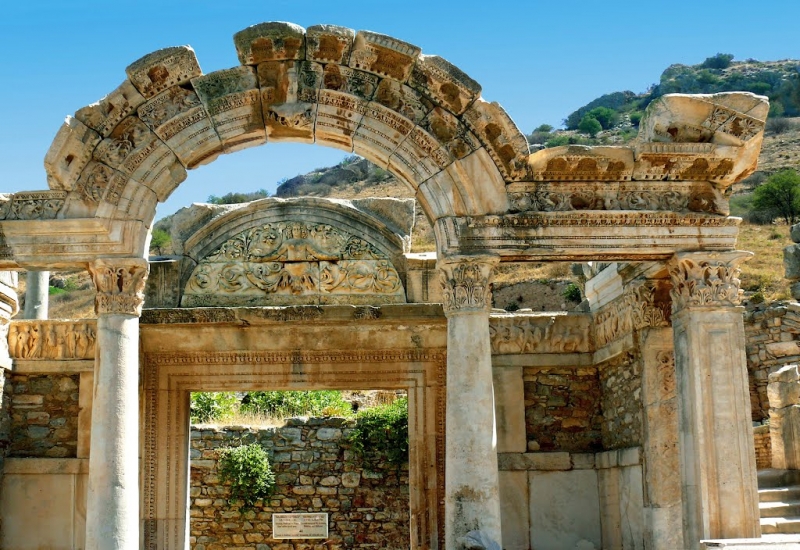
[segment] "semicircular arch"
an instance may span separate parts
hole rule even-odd
[[[241,65],[204,75],[191,47],[166,48],[146,55],[126,68],[128,79],[101,101],[78,110],[60,129],[45,159],[49,188],[68,192],[62,217],[94,217],[116,220],[137,220],[149,227],[158,202],[164,201],[187,176],[187,171],[244,148],[280,141],[315,143],[359,154],[391,172],[412,189],[429,219],[504,213],[508,208],[506,184],[527,178],[529,149],[526,139],[500,105],[482,100],[478,83],[439,56],[423,55],[418,47],[385,35],[326,25],[303,28],[293,24],[272,22],[252,26],[233,36]]]

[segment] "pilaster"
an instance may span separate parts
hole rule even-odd
[[[731,251],[727,252],[697,252],[677,254],[668,265],[672,284],[673,322],[680,436],[680,458],[683,504],[684,543],[688,548],[698,544],[701,539],[758,537],[760,533],[757,486],[746,364],[743,322],[743,308],[739,306],[739,265],[753,254],[747,252]]]

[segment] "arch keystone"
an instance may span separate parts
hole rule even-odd
[[[137,90],[148,100],[173,86],[188,83],[190,79],[202,75],[194,50],[189,46],[180,46],[162,49],[151,53],[134,62],[126,68],[126,73]]]
[[[255,65],[267,61],[301,60],[305,58],[305,29],[298,25],[286,22],[265,22],[251,26],[236,33],[233,38],[239,60],[242,65]]]

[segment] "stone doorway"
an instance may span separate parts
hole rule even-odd
[[[406,390],[409,400],[409,473],[410,547],[416,549],[443,549],[444,449],[445,389],[446,352],[436,341],[446,337],[446,323],[439,307],[402,305],[382,307],[384,314],[380,319],[363,319],[362,309],[347,306],[319,308],[313,306],[257,309],[153,310],[145,312],[142,321],[143,380],[142,487],[141,509],[144,549],[184,550],[188,545],[189,435],[189,395],[191,391],[244,391],[268,388],[276,390],[362,389],[367,383],[371,388]],[[371,341],[388,347],[372,348],[364,337],[379,331],[382,339]],[[416,347],[386,346],[403,340],[420,344]],[[320,338],[322,333],[330,334],[330,324],[336,323],[336,337]],[[286,342],[293,342],[295,347],[286,350]],[[321,348],[335,341],[336,347]]]

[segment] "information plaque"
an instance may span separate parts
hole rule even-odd
[[[273,539],[324,539],[328,538],[328,513],[274,513],[272,517],[273,525]]]

